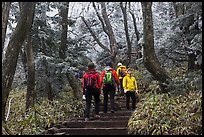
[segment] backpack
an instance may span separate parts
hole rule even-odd
[[[86,85],[85,83],[87,89],[88,88],[95,88],[96,86],[97,81],[95,73],[96,75],[97,73],[96,72],[92,73],[94,72],[89,72],[88,74],[87,72],[87,77],[85,79]]]
[[[121,70],[120,68],[119,73],[121,77],[125,77],[127,72],[126,73],[126,68],[125,67],[121,67]]]
[[[106,70],[105,75],[103,81],[104,84],[113,85],[114,84],[114,80],[113,75],[111,70]]]

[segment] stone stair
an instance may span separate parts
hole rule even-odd
[[[98,119],[94,118],[94,114],[90,113],[90,120],[88,121],[84,121],[84,117],[74,118],[69,119],[66,121],[62,121],[53,125],[53,127],[52,127],[47,130],[47,134],[50,135],[127,135],[127,126],[130,115],[134,111],[126,110],[125,105],[125,97],[121,97],[117,96],[115,98],[115,109],[116,109],[115,113],[111,113],[109,109],[108,113],[103,113],[103,107],[101,103],[100,108],[100,114],[99,112],[100,118]],[[111,108],[110,107],[110,103],[108,103],[108,108]]]

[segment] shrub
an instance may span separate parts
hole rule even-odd
[[[202,105],[201,107],[202,99],[202,92],[189,92],[183,95],[178,96],[174,96],[170,94],[157,94],[152,92],[148,92],[145,96],[137,105],[137,110],[133,113],[128,122],[128,134],[145,135],[195,135],[202,134]]]
[[[46,129],[48,128],[54,123],[61,121],[63,121],[71,117],[79,117],[83,112],[83,107],[82,100],[77,100],[73,98],[72,92],[67,91],[61,92],[60,93],[58,97],[56,98],[51,102],[47,99],[43,98],[35,103],[35,104],[27,113],[25,109],[26,99],[26,94],[25,90],[21,91],[12,91],[9,96],[8,100],[12,99],[11,100],[11,106],[9,116],[7,122],[7,124],[10,129],[14,134],[19,135],[30,135],[45,134]]]

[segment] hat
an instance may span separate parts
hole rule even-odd
[[[132,68],[128,68],[127,71],[128,73],[129,70],[132,71],[134,70]]]
[[[117,66],[121,66],[122,64],[123,63],[118,63]]]

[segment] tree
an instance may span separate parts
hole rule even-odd
[[[13,33],[9,42],[2,65],[2,121],[5,122],[5,112],[6,104],[11,88],[12,83],[16,68],[18,56],[21,49],[23,43],[26,38],[27,35],[30,30],[32,24],[32,20],[35,4],[34,2],[19,2],[20,6],[22,3],[22,8],[20,13],[20,17],[14,32]]]
[[[34,56],[32,46],[32,36],[29,34],[28,33],[27,40],[27,45],[25,45],[26,56],[27,64],[27,86],[26,103],[26,110],[29,110],[27,109],[34,105],[34,101],[36,96],[35,89],[35,73]]]
[[[131,8],[131,4],[129,2],[129,11],[132,17],[133,21],[134,28],[135,34],[137,38],[137,42],[138,42],[140,38],[140,34],[137,28],[136,18],[134,13],[133,12]]]
[[[83,22],[84,22],[86,26],[89,30],[92,36],[99,46],[104,49],[104,50],[110,54],[111,59],[113,63],[113,66],[116,66],[116,59],[117,49],[118,51],[117,47],[117,43],[114,32],[113,33],[113,29],[112,26],[108,17],[108,15],[106,11],[106,7],[105,2],[100,2],[101,8],[101,16],[99,13],[96,8],[96,6],[94,2],[93,1],[93,6],[97,15],[97,16],[101,23],[103,30],[106,34],[108,37],[109,41],[109,45],[110,49],[103,44],[99,39],[96,34],[91,28],[90,24],[86,21],[84,17],[81,17]]]
[[[4,44],[6,35],[8,20],[9,14],[11,3],[12,2],[2,2],[2,52],[4,48]]]
[[[128,63],[126,64],[127,66],[131,63],[131,59],[132,47],[132,43],[131,43],[129,34],[128,29],[127,14],[127,2],[125,2],[125,7],[123,6],[123,2],[120,2],[120,6],[123,14],[123,19],[125,31],[126,40],[127,44],[127,49]]]
[[[155,78],[157,80],[160,82],[160,85],[163,90],[165,90],[166,85],[168,85],[171,79],[167,73],[161,66],[159,62],[155,53],[154,46],[154,36],[153,27],[152,16],[152,12],[151,8],[152,6],[152,2],[141,2],[142,6],[143,18],[143,31],[144,35],[143,54],[144,57],[143,58],[144,64],[147,69]]]
[[[180,17],[179,16],[184,14],[185,10],[184,12],[184,3],[182,2],[173,2],[173,5],[175,12],[176,17]]]
[[[61,8],[60,15],[62,19],[61,22],[62,29],[61,38],[61,43],[59,49],[59,56],[61,59],[65,59],[66,57],[66,52],[67,42],[67,38],[68,22],[68,16],[69,2],[65,2],[64,5],[61,6]]]

